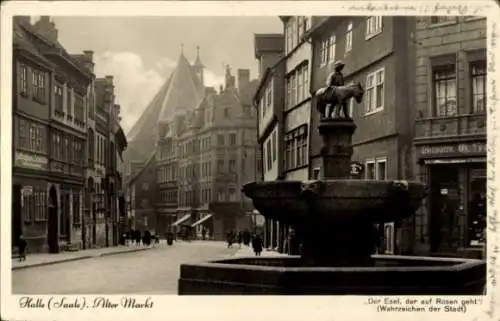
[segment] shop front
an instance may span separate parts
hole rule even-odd
[[[486,141],[481,141],[470,142],[450,143],[417,146],[421,176],[422,180],[426,183],[429,189],[429,195],[426,203],[428,239],[430,253],[439,253],[445,255],[468,256],[479,257],[485,242],[483,230],[484,231],[486,224]]]
[[[47,181],[49,177],[47,157],[18,151],[16,151],[14,157],[14,163],[12,177],[12,209],[11,213],[12,219],[12,248],[16,245],[21,233],[26,240],[28,244],[29,251],[33,253],[38,252],[47,252],[49,240],[48,229],[49,224],[57,224],[57,217],[49,216],[49,185]]]

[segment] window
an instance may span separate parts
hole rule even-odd
[[[45,73],[41,71],[33,70],[32,75],[33,95],[34,99],[38,100],[40,102],[44,103],[45,101],[46,90],[45,85]]]
[[[392,222],[390,223],[384,223],[384,237],[385,243],[384,241],[385,254],[394,254],[394,223]]]
[[[383,68],[367,75],[366,84],[366,91],[365,114],[369,114],[381,111],[384,107],[384,68]]]
[[[224,172],[224,160],[218,160],[217,163],[217,169],[218,173],[220,173]]]
[[[313,171],[313,180],[318,180],[320,177],[320,168],[314,168]]]
[[[42,125],[37,124],[25,119],[19,119],[19,137],[18,148],[25,151],[44,154],[46,153],[46,128]]]
[[[226,118],[230,118],[230,108],[224,108],[224,115]]]
[[[286,102],[286,108],[289,109],[293,107],[301,102],[309,96],[308,64],[303,64],[289,74],[286,80],[286,87],[287,91]]]
[[[19,90],[20,94],[24,96],[28,96],[28,69],[26,65],[20,65],[19,68]]]
[[[328,46],[328,57],[327,59],[328,63],[333,63],[335,59],[336,38],[335,34],[334,33],[333,35],[330,36]]]
[[[291,81],[290,77],[287,77],[286,80],[285,87],[286,85],[286,90],[285,105],[287,109],[290,108],[291,104]]]
[[[296,129],[288,133],[285,138],[285,165],[287,170],[292,170],[298,167],[301,167],[308,164],[307,153],[307,126],[301,126]]]
[[[84,108],[84,100],[82,96],[78,94],[75,93],[74,98],[74,111],[75,123],[78,125],[82,126],[85,124],[84,121],[84,115],[85,117]]]
[[[328,39],[324,39],[321,43],[321,55],[320,66],[324,66],[327,64],[328,60],[328,47],[329,43]]]
[[[22,217],[25,222],[42,222],[47,220],[46,199],[47,194],[43,187],[35,185],[30,189],[21,189],[22,199],[21,206]]]
[[[94,119],[95,109],[95,103],[94,96],[93,85],[91,85],[91,88],[88,95],[88,116],[90,119]]]
[[[276,161],[277,157],[277,133],[275,130],[272,135],[272,160],[273,162]]]
[[[236,145],[236,134],[230,134],[229,139],[230,137],[230,145]]]
[[[299,68],[297,71],[296,75],[297,81],[297,94],[296,101],[297,103],[302,101],[304,97],[303,86],[303,79],[302,75],[303,71],[303,68]]]
[[[385,158],[378,158],[374,160],[367,160],[365,163],[365,178],[371,180],[387,180],[387,171],[386,167],[387,163],[387,159]]]
[[[217,201],[225,201],[225,193],[224,188],[220,187],[222,188],[218,188],[217,193]]]
[[[309,95],[309,82],[308,69],[308,65],[305,65],[301,68],[303,68],[302,74],[303,78],[303,98],[306,99]]]
[[[267,169],[268,171],[272,169],[272,153],[271,140],[268,140],[266,144],[266,153],[265,158],[266,156]]]
[[[453,16],[431,16],[430,19],[430,24],[437,24],[448,23],[452,23],[457,21],[457,17]]]
[[[229,201],[235,202],[236,201],[237,201],[236,191],[235,188],[230,188],[228,189],[229,195]]]
[[[365,179],[370,180],[372,180],[376,179],[375,168],[375,163],[372,159],[371,161],[366,161],[365,164]]]
[[[377,180],[387,180],[387,172],[386,167],[387,161],[384,157],[384,159],[376,159],[376,176],[375,176]]]
[[[291,18],[287,24],[285,32],[286,32],[286,53],[290,52],[292,49],[292,41],[293,37],[292,32],[293,25],[292,24],[292,20]]]
[[[64,115],[63,108],[64,101],[63,98],[63,88],[61,84],[55,84],[54,87],[55,107],[55,111],[56,115]]]
[[[224,135],[220,134],[217,137],[218,141],[218,145],[219,145],[223,146],[225,142]]]
[[[295,73],[294,72],[291,76],[291,95],[290,99],[291,105],[290,107],[295,105],[296,104],[296,100],[297,94],[296,92],[297,78]]]
[[[455,64],[435,67],[433,71],[433,78],[435,94],[435,101],[434,103],[436,116],[453,116],[457,114],[457,100],[456,75]]]
[[[347,26],[345,42],[345,53],[347,53],[351,51],[352,50],[353,34],[353,26],[352,22],[349,22]]]
[[[470,64],[471,77],[471,81],[472,105],[472,113],[484,113],[486,105],[486,73],[487,75],[486,66],[486,61],[475,61]]]
[[[366,19],[366,30],[365,39],[369,39],[382,32],[382,21],[383,17],[381,16],[371,16]]]
[[[236,171],[236,160],[232,159],[230,159],[229,162],[229,172],[231,173],[235,173]]]
[[[68,118],[70,118],[71,119],[73,115],[73,111],[72,96],[72,92],[70,87],[67,87],[67,112]]]
[[[266,89],[266,109],[271,106],[272,102],[272,83],[273,82],[269,83],[267,88]]]

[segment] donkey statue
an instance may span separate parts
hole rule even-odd
[[[316,107],[318,111],[321,115],[322,119],[327,118],[332,118],[333,113],[337,107],[338,108],[342,107],[342,111],[344,118],[349,118],[347,107],[347,103],[350,98],[354,98],[357,103],[361,103],[365,92],[363,88],[359,82],[350,85],[342,86],[336,86],[324,87],[317,90],[315,94],[317,98],[317,102]],[[326,115],[326,108],[328,104],[335,108],[329,108],[329,115]]]

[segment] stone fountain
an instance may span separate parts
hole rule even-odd
[[[179,285],[179,294],[303,294],[400,295],[462,295],[481,294],[485,283],[486,266],[484,261],[467,259],[419,257],[391,255],[375,255],[377,238],[375,224],[400,221],[415,213],[426,194],[426,187],[420,182],[360,180],[349,179],[352,150],[352,136],[356,128],[352,120],[343,118],[321,120],[318,130],[323,140],[321,174],[321,179],[313,181],[288,181],[254,182],[243,186],[243,192],[252,200],[256,209],[265,216],[293,227],[301,237],[303,243],[301,256],[275,257],[249,257],[221,260],[198,264],[186,264],[181,266]]]

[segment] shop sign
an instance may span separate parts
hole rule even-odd
[[[15,165],[19,167],[29,168],[34,169],[42,169],[42,170],[47,168],[48,161],[47,157],[41,156],[25,153],[20,152],[16,152],[15,155]]]
[[[486,154],[487,149],[486,147],[486,143],[480,142],[474,142],[472,143],[467,143],[451,144],[431,146],[423,146],[421,149],[421,154],[424,156],[436,156],[448,154]]]

